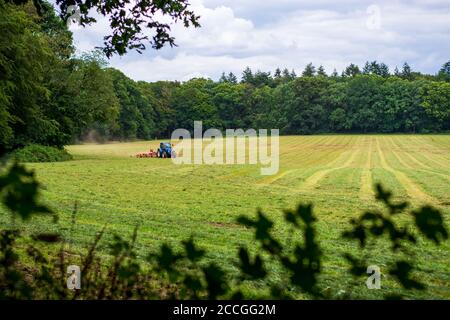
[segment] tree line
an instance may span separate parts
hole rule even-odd
[[[328,75],[322,66],[316,67],[310,62],[299,76],[293,71],[277,69],[273,73],[245,68],[240,79],[233,73],[223,73],[219,80],[196,78],[185,82],[171,81],[146,82],[132,80],[117,69],[108,67],[107,61],[99,50],[76,56],[71,32],[49,3],[43,1],[39,15],[31,2],[15,5],[0,0],[0,136],[1,150],[10,150],[32,143],[46,145],[61,146],[88,138],[104,140],[118,140],[168,138],[175,128],[192,129],[194,120],[202,120],[205,128],[278,128],[282,134],[309,134],[333,132],[384,132],[408,132],[413,133],[442,132],[450,130],[450,60],[434,76],[413,71],[407,63],[391,72],[386,64],[375,61],[367,62],[362,68],[352,63],[340,74],[335,71]]]

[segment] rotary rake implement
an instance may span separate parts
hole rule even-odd
[[[135,156],[138,158],[156,158],[157,156],[157,152],[152,149],[149,150],[151,151],[144,153],[139,153]]]

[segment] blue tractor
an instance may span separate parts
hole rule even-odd
[[[169,143],[165,142],[161,142],[156,154],[158,158],[170,158],[175,157],[175,153],[172,149],[172,145]]]

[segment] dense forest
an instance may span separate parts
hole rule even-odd
[[[413,133],[442,132],[450,130],[450,60],[434,76],[413,71],[407,63],[391,72],[386,64],[373,61],[361,66],[351,64],[341,73],[327,74],[322,66],[316,67],[311,63],[298,75],[293,71],[277,69],[273,72],[244,70],[240,79],[234,73],[224,73],[218,81],[198,78],[183,82],[161,81],[153,83],[132,80],[118,70],[109,67],[100,50],[76,56],[71,33],[50,4],[44,3],[40,16],[31,2],[19,6],[0,1],[0,132],[0,145],[3,150],[11,150],[31,143],[59,146],[86,139],[113,140],[167,138],[175,128],[192,129],[194,120],[202,120],[204,128],[279,128],[282,134],[309,134],[331,132],[404,132]]]

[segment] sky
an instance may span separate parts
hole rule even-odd
[[[310,61],[316,66],[322,65],[329,74],[335,67],[339,73],[351,62],[363,66],[365,62],[375,60],[386,63],[393,70],[397,65],[400,69],[406,60],[414,71],[435,74],[443,63],[450,60],[450,0],[385,0],[375,1],[353,0],[330,1],[324,0],[190,0],[191,8],[200,18],[201,29],[185,28],[180,25],[172,25],[172,32],[178,47],[155,50],[149,47],[144,53],[130,52],[121,57],[115,56],[109,60],[110,65],[120,70],[132,79],[145,81],[172,80],[186,81],[195,77],[203,77],[217,80],[223,72],[234,72],[239,78],[247,65],[253,70],[274,71],[277,67],[293,69],[298,75]],[[103,36],[109,34],[109,24],[107,18],[99,17],[97,23],[87,27],[71,26],[77,51],[83,53],[103,44]]]

